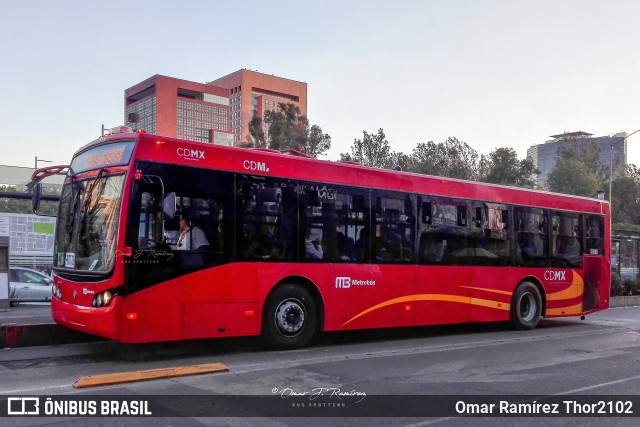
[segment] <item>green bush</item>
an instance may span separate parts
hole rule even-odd
[[[611,272],[611,288],[610,295],[613,296],[620,296],[625,295],[625,289],[623,285],[622,281],[620,277],[617,273],[613,272],[612,274]]]

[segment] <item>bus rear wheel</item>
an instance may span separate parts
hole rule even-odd
[[[267,299],[265,306],[263,318],[263,335],[270,348],[284,350],[304,347],[310,341],[314,334],[317,326],[317,311],[315,303],[310,293],[301,286],[293,284],[286,284],[277,288]]]
[[[540,292],[536,286],[529,282],[523,282],[516,290],[513,296],[511,308],[511,323],[514,328],[520,330],[530,330],[535,328],[540,321],[542,310],[542,304]]]

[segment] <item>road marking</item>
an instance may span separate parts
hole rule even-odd
[[[83,388],[126,383],[168,378],[209,373],[228,372],[229,370],[223,363],[211,363],[210,364],[194,365],[169,368],[162,368],[140,371],[117,373],[83,377],[74,382],[73,388]]]
[[[581,388],[579,388],[563,392],[552,394],[555,396],[568,395],[590,390],[611,385],[619,384],[625,382],[633,380],[640,379],[640,374],[635,376],[621,379],[593,385]]]

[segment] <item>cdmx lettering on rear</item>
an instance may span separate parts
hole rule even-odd
[[[544,273],[544,279],[550,281],[565,281],[566,279],[566,271],[560,271],[546,270]]]

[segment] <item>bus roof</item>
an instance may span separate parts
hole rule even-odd
[[[141,160],[223,170],[232,172],[289,179],[384,189],[440,196],[479,200],[500,203],[506,203],[599,213],[609,212],[608,202],[604,200],[501,185],[407,172],[375,168],[347,162],[321,160],[299,155],[300,153],[287,150],[280,152],[273,150],[234,148],[206,143],[182,140],[168,137],[136,132],[111,134],[100,138],[78,150],[74,156],[92,147],[117,141],[137,139],[138,143],[133,155],[136,160]]]

